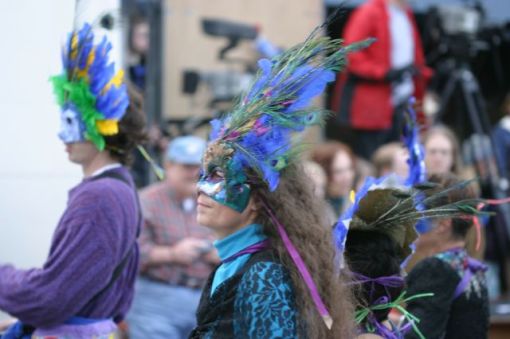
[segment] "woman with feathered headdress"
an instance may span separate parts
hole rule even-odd
[[[220,239],[216,244],[222,263],[210,277],[203,293],[197,314],[198,324],[190,337],[237,338],[348,338],[353,334],[352,311],[348,290],[341,284],[334,267],[334,254],[331,235],[324,226],[325,221],[315,200],[311,186],[297,158],[301,145],[294,135],[323,120],[323,112],[308,107],[312,98],[322,93],[328,83],[334,80],[335,72],[342,68],[347,53],[365,45],[342,47],[339,41],[318,37],[317,30],[307,40],[272,59],[259,61],[260,70],[255,81],[231,113],[212,122],[211,140],[204,157],[201,179],[198,184],[198,222],[216,231]]]

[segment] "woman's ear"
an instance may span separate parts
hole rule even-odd
[[[257,213],[260,211],[261,205],[259,198],[255,195],[250,196],[250,200],[248,206],[250,210],[251,211]]]
[[[450,234],[451,232],[452,223],[451,219],[448,219],[447,218],[439,220],[437,228],[438,233],[443,234]]]

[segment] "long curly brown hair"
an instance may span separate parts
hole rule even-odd
[[[300,337],[309,338],[351,338],[355,336],[352,290],[344,282],[345,277],[338,275],[338,270],[335,266],[335,252],[331,229],[331,225],[327,225],[326,217],[322,204],[314,197],[312,185],[305,175],[302,165],[298,163],[289,165],[281,174],[280,182],[277,189],[271,193],[263,183],[252,186],[254,196],[269,206],[285,229],[301,256],[316,284],[319,292],[334,321],[332,329],[328,330],[316,308],[309,291],[297,268],[287,251],[278,233],[277,228],[262,207],[256,221],[263,225],[264,233],[270,238],[272,246],[278,258],[287,269],[290,275],[295,293],[295,301],[299,314],[299,318],[304,324]]]

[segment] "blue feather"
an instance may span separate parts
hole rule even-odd
[[[209,137],[210,140],[214,140],[218,139],[221,135],[222,128],[224,127],[224,122],[220,119],[214,119],[210,121],[211,129],[211,131]]]
[[[257,94],[262,90],[269,80],[271,75],[272,66],[272,62],[270,60],[266,59],[261,59],[258,61],[258,65],[261,73],[259,79],[254,83],[249,92],[245,100],[248,101],[252,99]]]
[[[416,113],[412,107],[416,99],[411,98],[408,107],[406,118],[406,123],[403,129],[403,141],[409,153],[409,158],[407,162],[409,166],[409,174],[405,182],[408,187],[425,181],[426,179],[425,154],[423,146],[420,141],[419,136],[419,126],[417,122]]]
[[[317,69],[310,75],[308,83],[301,88],[297,93],[298,99],[284,111],[286,112],[291,112],[299,110],[304,108],[310,105],[312,99],[319,95],[323,93],[328,83],[329,83],[335,80],[335,73],[331,71],[323,69]]]
[[[346,228],[345,221],[352,219],[354,215],[358,210],[360,201],[366,196],[368,192],[371,188],[380,184],[385,180],[386,180],[388,176],[384,176],[377,178],[371,177],[367,177],[364,182],[356,194],[353,204],[341,215],[337,223],[334,228],[335,241],[336,247],[341,251],[345,250],[344,249],[345,240],[346,234],[343,233],[346,232],[343,228]]]

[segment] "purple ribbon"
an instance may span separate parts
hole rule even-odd
[[[404,281],[403,277],[397,275],[377,277],[375,278],[371,278],[361,274],[354,272],[352,273],[356,280],[355,283],[376,283],[383,286],[388,287],[399,287],[404,286]]]
[[[400,339],[401,337],[391,329],[390,329],[376,319],[376,317],[372,314],[371,313],[368,317],[368,322],[374,326],[375,328],[375,333],[381,336],[386,339]]]
[[[222,263],[227,263],[232,261],[242,255],[256,253],[264,250],[270,247],[270,243],[268,239],[266,239],[247,247],[244,249],[238,252],[223,260],[222,259]]]
[[[316,286],[310,274],[299,253],[291,241],[283,226],[278,220],[268,205],[263,201],[264,206],[272,221],[277,227],[278,232],[288,252],[299,271],[309,290],[312,298],[318,311],[322,317],[328,329],[331,329],[333,320],[328,311],[319,294]]]
[[[468,286],[473,275],[480,271],[487,271],[487,266],[481,262],[475,259],[468,257],[465,264],[464,273],[463,277],[457,286],[454,293],[454,299],[460,296],[465,290]]]
[[[367,324],[370,324],[373,328],[373,332],[368,333],[374,333],[381,336],[386,339],[400,339],[404,338],[404,335],[409,332],[412,328],[412,323],[409,321],[404,324],[399,328],[395,326],[390,322],[393,328],[389,328],[382,323],[378,321],[374,314],[372,313],[367,316]],[[375,304],[384,304],[388,302],[388,297],[383,297],[377,300]]]
[[[372,302],[373,298],[373,295],[375,291],[375,284],[379,284],[379,285],[383,286],[387,296],[391,295],[390,294],[388,288],[394,288],[403,287],[405,283],[403,277],[396,275],[389,276],[385,276],[373,278],[354,272],[352,273],[356,280],[352,283],[358,283],[365,284],[370,283],[370,292],[367,301],[373,304],[377,304],[386,303],[389,301],[381,302],[377,302],[381,299],[375,302]],[[387,299],[387,297],[383,297]]]

